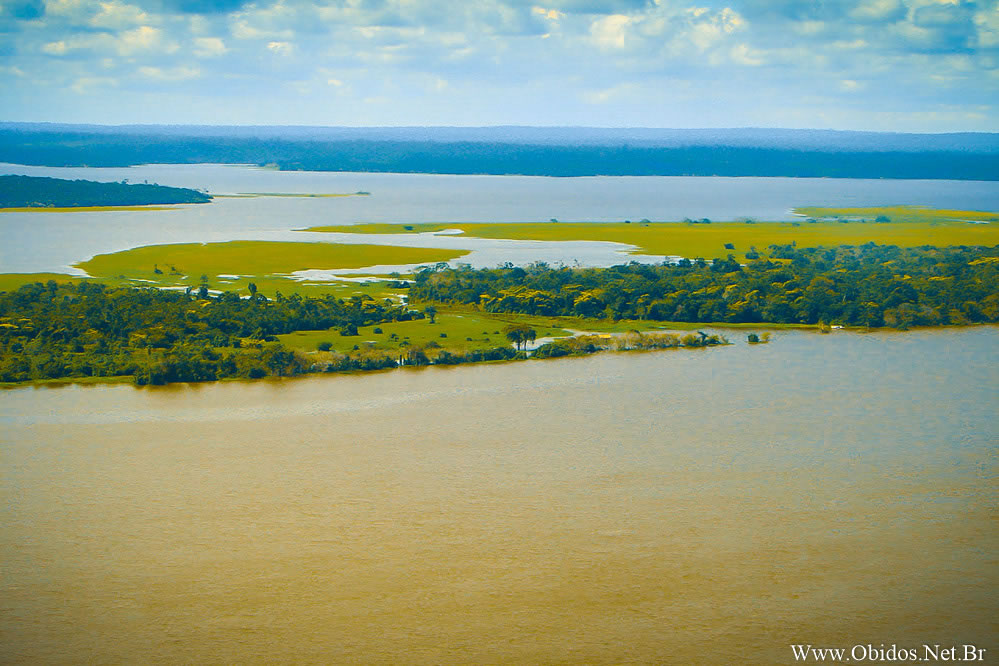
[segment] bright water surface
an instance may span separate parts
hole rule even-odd
[[[459,261],[478,267],[492,267],[508,261],[519,264],[540,260],[555,263],[607,266],[633,260],[660,261],[664,258],[624,254],[629,247],[613,243],[562,243],[475,239],[421,235],[367,236],[292,232],[309,226],[381,222],[537,222],[556,218],[564,221],[679,220],[685,217],[730,220],[745,217],[769,220],[792,220],[791,208],[804,205],[867,206],[905,203],[955,209],[999,210],[999,185],[995,182],[766,178],[622,177],[567,178],[311,172],[282,172],[248,167],[213,165],[151,165],[119,169],[32,167],[0,163],[0,173],[109,181],[122,179],[204,189],[216,195],[255,192],[308,193],[371,192],[370,196],[331,198],[282,198],[216,199],[212,204],[184,206],[174,210],[141,212],[0,213],[0,272],[66,271],[73,264],[99,254],[150,244],[236,240],[275,240],[380,243],[473,250]]]
[[[973,643],[999,653],[999,527],[996,522],[999,427],[999,328],[983,327],[893,334],[779,333],[771,345],[730,347],[299,379],[145,389],[121,386],[16,389],[0,393],[0,659],[5,663],[792,663],[791,642],[842,647]]]

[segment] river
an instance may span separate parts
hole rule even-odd
[[[142,389],[125,386],[26,388],[0,392],[0,662],[13,663],[794,663],[790,644],[915,648],[968,643],[999,651],[999,527],[996,522],[999,427],[999,328],[972,328],[900,333],[778,332],[772,344],[723,347],[354,375]]]

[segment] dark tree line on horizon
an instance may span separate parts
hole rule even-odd
[[[796,146],[704,144],[651,145],[642,141],[576,144],[524,139],[513,141],[481,141],[315,137],[171,134],[154,129],[129,131],[11,127],[0,127],[0,162],[50,166],[124,166],[171,163],[180,164],[212,163],[274,165],[284,170],[560,176],[727,176],[999,180],[999,154],[995,150],[971,151],[929,143],[925,149],[876,149],[869,147]]]

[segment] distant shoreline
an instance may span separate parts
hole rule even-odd
[[[773,129],[681,130],[566,128],[408,128],[182,127],[143,126],[119,127],[0,122],[0,162],[56,167],[123,167],[154,163],[249,164],[286,171],[307,171],[575,177],[598,176],[700,176],[980,180],[999,181],[999,133],[957,133],[942,135]]]

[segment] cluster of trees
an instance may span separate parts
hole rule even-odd
[[[158,204],[207,203],[213,199],[210,195],[193,189],[169,187],[152,184],[129,184],[125,181],[119,182],[102,182],[13,175],[0,176],[0,208],[19,207],[60,207],[123,206]]]
[[[631,331],[622,336],[600,336],[588,335],[557,339],[539,346],[531,356],[535,358],[552,358],[573,355],[590,354],[609,349],[619,351],[652,350],[706,347],[730,344],[724,336],[717,334],[708,334],[702,331],[681,336],[669,333],[642,333],[638,331]]]
[[[548,315],[691,322],[820,323],[904,329],[913,326],[958,325],[999,321],[999,247],[901,248],[870,243],[858,247],[800,248],[790,245],[769,247],[769,253],[742,265],[731,256],[710,262],[683,260],[676,264],[649,265],[634,263],[608,268],[553,268],[541,263],[524,268],[507,265],[498,269],[430,268],[419,273],[409,294],[413,301],[476,304],[486,311]]]
[[[140,384],[160,384],[178,381],[202,381],[230,377],[285,376],[307,371],[310,364],[301,354],[278,345],[262,344],[280,334],[296,331],[334,328],[357,331],[355,327],[377,323],[422,318],[423,314],[387,301],[377,302],[369,297],[341,300],[329,295],[321,297],[279,296],[272,300],[258,294],[246,300],[229,291],[216,297],[156,289],[110,288],[94,283],[61,284],[51,281],[26,285],[13,292],[0,293],[0,381],[10,382],[67,377],[104,377],[130,375]]]

